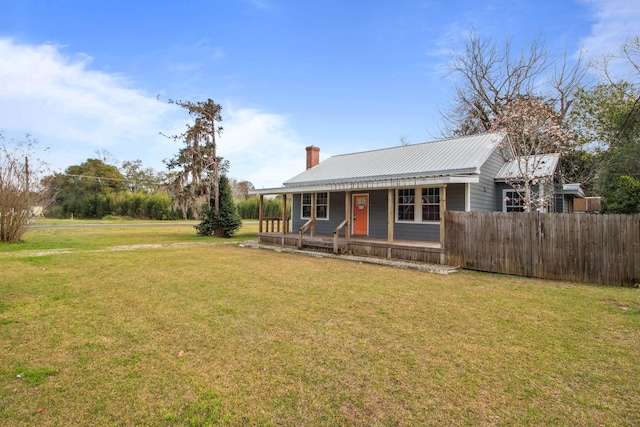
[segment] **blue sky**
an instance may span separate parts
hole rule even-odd
[[[446,71],[451,51],[461,48],[470,31],[502,41],[511,36],[516,46],[543,33],[550,54],[561,56],[565,50],[572,56],[582,49],[588,59],[615,52],[624,40],[640,33],[640,0],[442,1],[397,0],[393,1],[217,0],[186,1],[0,0],[0,129],[7,138],[20,138],[28,132],[51,150],[47,156],[52,170],[60,171],[106,150],[119,161],[141,159],[144,166],[164,170],[162,160],[173,156],[181,145],[160,135],[182,132],[189,116],[166,102],[168,98],[196,101],[212,98],[223,106],[223,133],[219,141],[219,154],[231,162],[230,177],[250,180],[257,188],[277,186],[304,169],[306,145],[321,147],[321,160],[335,154],[400,145],[401,137],[413,144],[441,137],[441,112],[453,98],[453,85]]]

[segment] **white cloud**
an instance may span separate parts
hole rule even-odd
[[[170,106],[127,86],[127,81],[120,76],[90,69],[91,58],[86,55],[71,57],[63,55],[61,47],[52,45],[32,45],[18,44],[8,39],[0,39],[0,57],[4,58],[0,63],[0,130],[33,134],[44,143],[50,146],[54,157],[63,153],[86,152],[83,160],[99,149],[112,151],[114,155],[130,159],[141,153],[152,151],[155,147],[164,143],[158,132],[166,127],[168,119],[175,115]]]
[[[594,10],[593,16],[594,22],[591,29],[591,34],[583,40],[582,45],[586,55],[589,59],[596,60],[600,58],[604,55],[617,54],[622,43],[640,33],[640,8],[636,1],[622,0],[584,0],[584,2]]]
[[[97,150],[106,150],[120,161],[141,159],[144,165],[159,170],[164,170],[163,160],[174,156],[181,147],[180,143],[158,134],[174,135],[183,132],[190,119],[184,110],[157,99],[131,87],[131,82],[122,76],[90,69],[91,58],[83,54],[74,56],[64,55],[62,47],[53,45],[33,45],[19,44],[9,39],[0,39],[0,113],[0,129],[9,138],[28,133],[32,134],[45,146],[50,147],[49,163],[54,170],[61,170],[95,156]],[[251,181],[258,187],[280,186],[282,182],[304,169],[305,156],[304,147],[298,144],[296,136],[283,116],[252,109],[225,107],[223,114],[224,133],[219,140],[219,154],[231,162],[230,176]]]
[[[223,110],[223,123],[224,130],[222,136],[219,140],[219,154],[231,162],[230,176],[250,181],[258,188],[280,186],[283,182],[304,170],[306,153],[303,145],[299,143],[297,138],[284,116],[266,113],[253,109],[231,109]]]

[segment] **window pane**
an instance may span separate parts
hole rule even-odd
[[[311,216],[312,193],[303,193],[302,196],[302,218],[310,218]]]
[[[328,193],[324,192],[322,193],[317,193],[316,198],[316,203],[318,204],[322,204],[326,205],[328,200]]]
[[[317,214],[316,215],[317,218],[327,218],[327,206],[325,205],[320,205],[316,207]]]
[[[440,221],[440,198],[439,196],[440,192],[440,188],[426,188],[422,190],[422,221]]]
[[[425,205],[424,207],[423,205],[422,220],[425,221],[439,221],[440,219],[440,209],[439,205]]]
[[[398,195],[399,193],[399,200],[398,198],[399,203],[403,204],[414,203],[415,191],[414,189],[400,189]]]
[[[399,205],[398,219],[401,220],[413,220],[414,218],[414,206],[412,205]]]
[[[506,212],[524,212],[524,202],[522,196],[518,192],[514,191],[505,191],[505,208]]]
[[[397,195],[398,193],[398,220],[414,220],[415,216],[415,189],[399,189]]]

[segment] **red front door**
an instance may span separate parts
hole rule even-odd
[[[353,198],[353,235],[368,235],[368,201],[369,199],[368,194],[356,194]]]

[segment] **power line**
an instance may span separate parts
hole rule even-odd
[[[118,178],[102,177],[85,175],[69,174],[57,174],[62,176],[80,178],[80,179],[85,178],[94,179],[100,181],[104,180],[109,181],[119,182],[134,183],[154,183],[154,180],[149,178],[143,179]]]

